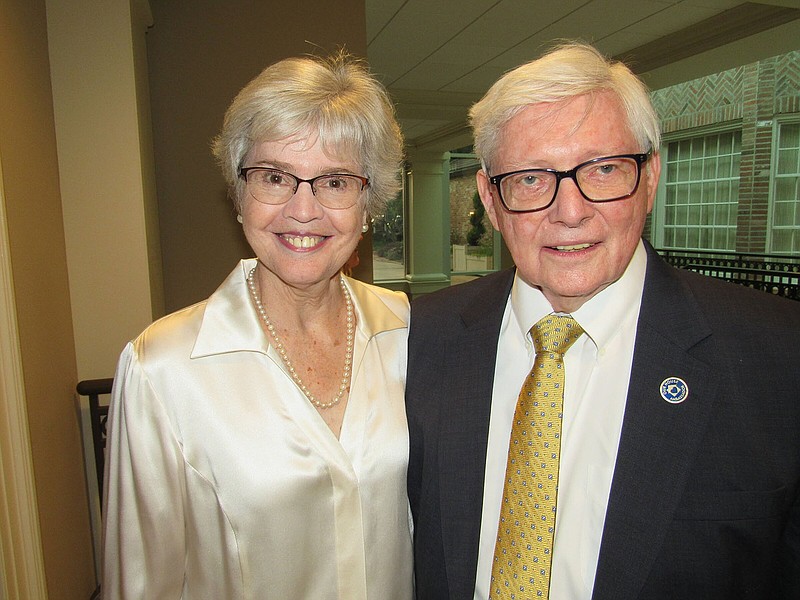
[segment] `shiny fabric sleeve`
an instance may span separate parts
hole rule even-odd
[[[108,423],[106,490],[103,514],[103,568],[102,591],[104,600],[168,599],[181,597],[184,577],[185,543],[183,506],[184,486],[182,453],[164,406],[155,393],[141,367],[133,345],[129,344],[121,355],[115,379]]]

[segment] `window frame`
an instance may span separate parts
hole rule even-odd
[[[793,256],[797,256],[797,251],[791,250],[773,250],[774,233],[776,228],[775,221],[778,173],[780,128],[785,125],[800,125],[800,114],[796,114],[776,115],[773,121],[772,141],[770,165],[767,224],[766,239],[766,251],[770,254]],[[795,201],[800,203],[800,191]],[[800,231],[800,222],[794,227]],[[796,175],[800,180],[800,167]]]
[[[666,215],[667,203],[668,146],[673,143],[692,140],[709,136],[737,132],[742,135],[742,120],[736,120],[705,127],[700,127],[680,130],[663,135],[659,151],[661,159],[661,175],[658,183],[654,205],[651,217],[650,234],[654,246],[660,248],[667,248],[671,250],[702,251],[726,251],[718,248],[689,247],[687,243],[680,248],[673,244],[668,247],[665,243]],[[736,178],[737,186],[741,183],[741,167],[740,165]],[[741,141],[740,137],[739,160],[741,165]],[[738,196],[737,194],[736,211],[738,215]]]

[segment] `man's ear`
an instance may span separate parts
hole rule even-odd
[[[483,168],[476,173],[477,189],[486,212],[494,228],[499,231],[499,225],[496,212],[496,208],[495,197],[496,191],[493,185],[489,181],[489,179]]]
[[[643,167],[646,175],[647,197],[648,206],[647,213],[649,214],[653,208],[658,186],[661,170],[660,152],[655,152]]]

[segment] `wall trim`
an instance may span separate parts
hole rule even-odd
[[[0,576],[0,600],[45,600],[47,596],[44,562],[38,513],[22,366],[10,256],[2,172],[2,160],[0,156],[0,555],[4,576]]]

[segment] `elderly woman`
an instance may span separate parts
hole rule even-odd
[[[109,462],[105,510],[103,598],[180,599],[408,599],[412,597],[411,536],[405,482],[408,448],[403,400],[408,312],[406,296],[347,278],[341,274],[372,214],[397,191],[403,143],[386,91],[359,63],[341,54],[328,60],[301,58],[284,60],[264,70],[233,100],[213,149],[229,183],[240,223],[257,258],[242,261],[209,299],[157,321],[124,349],[116,376],[109,423]]]

